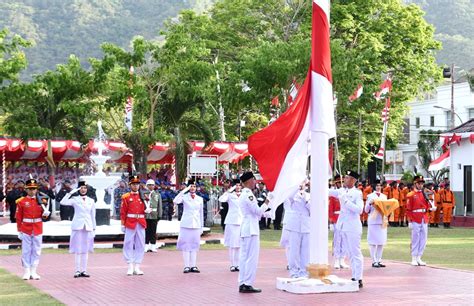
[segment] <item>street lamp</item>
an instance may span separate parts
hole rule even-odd
[[[441,109],[448,112],[452,112],[451,115],[452,116],[456,115],[458,119],[461,123],[462,124],[464,123],[460,116],[455,112],[451,109],[436,105],[432,107],[436,108]],[[454,128],[454,124],[450,124],[453,126],[450,128]]]

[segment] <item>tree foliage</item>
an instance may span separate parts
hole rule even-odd
[[[30,46],[30,43],[18,35],[9,36],[9,31],[6,29],[2,29],[0,32],[0,88],[1,88],[13,81],[15,81],[18,79],[18,75],[27,65],[27,61],[24,53],[23,48]]]
[[[443,132],[440,130],[436,131],[432,130],[420,131],[420,136],[419,140],[417,144],[417,152],[423,168],[433,180],[437,184],[439,179],[443,176],[446,172],[445,168],[439,171],[429,171],[428,169],[431,162],[442,152],[441,147],[439,141],[439,135]]]

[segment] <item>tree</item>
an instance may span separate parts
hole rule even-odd
[[[29,42],[22,38],[18,35],[14,35],[13,37],[9,37],[9,31],[6,29],[2,29],[0,32],[0,89],[6,86],[13,81],[17,81],[19,72],[26,68],[27,62],[24,52],[22,49],[31,46],[30,42]]]
[[[423,168],[433,180],[437,184],[440,178],[449,170],[443,169],[439,171],[428,171],[429,166],[434,159],[442,152],[439,141],[439,135],[443,132],[439,130],[437,131],[431,130],[421,130],[419,140],[417,144],[417,151]]]
[[[50,140],[58,138],[74,139],[83,142],[87,141],[93,132],[88,128],[95,118],[91,112],[94,106],[94,102],[88,99],[95,93],[94,75],[83,69],[78,58],[72,55],[67,64],[57,66],[56,71],[49,71],[41,75],[36,76],[31,83],[12,83],[8,86],[3,88],[0,93],[1,109],[6,113],[3,125],[5,130],[9,135],[23,139],[48,139],[49,162],[52,170],[54,166],[51,156],[51,147]]]

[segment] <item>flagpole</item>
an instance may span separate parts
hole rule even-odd
[[[362,119],[362,115],[360,111],[359,112],[359,122],[358,139],[358,168],[357,173],[361,174],[360,173],[361,161],[361,133]]]

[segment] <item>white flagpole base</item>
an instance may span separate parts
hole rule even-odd
[[[276,285],[277,289],[288,292],[298,294],[307,294],[330,293],[353,292],[359,292],[359,286],[357,281],[353,281],[340,278],[334,275],[329,275],[326,279],[332,283],[327,284],[318,279],[306,278],[277,278]]]

